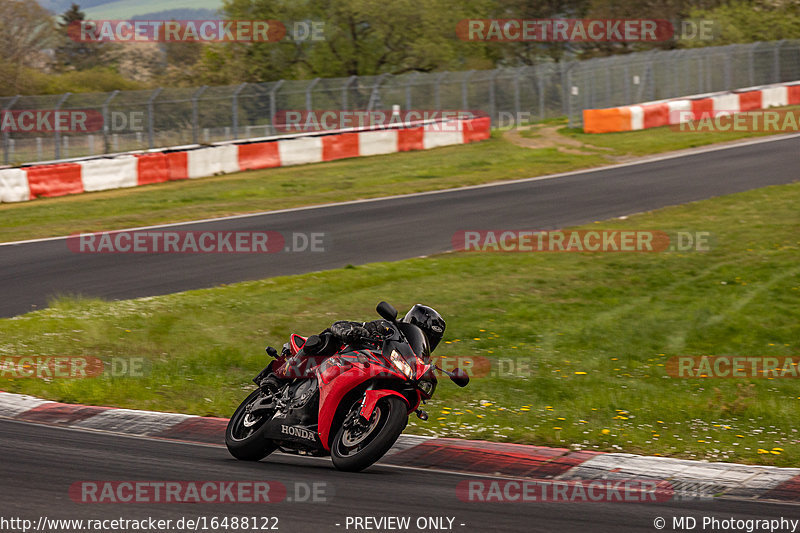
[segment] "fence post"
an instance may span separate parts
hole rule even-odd
[[[496,83],[496,77],[500,74],[501,70],[495,68],[490,77],[489,92],[489,112],[491,124],[492,127],[497,127],[497,116],[495,87]]]
[[[568,120],[568,127],[575,127],[572,114],[572,80],[571,65],[570,68],[565,69],[565,84],[566,104]]]
[[[232,133],[233,139],[238,139],[238,95],[249,83],[245,82],[236,87],[232,95]]]
[[[518,67],[515,72],[514,81],[513,79],[514,93],[515,121],[520,115],[521,110],[520,97],[520,92],[519,81],[520,75],[524,67]]]
[[[311,92],[314,86],[319,82],[320,78],[318,77],[313,79],[307,87],[305,95],[306,103],[306,111],[312,111],[313,105],[312,97],[311,96]]]
[[[406,111],[410,110],[412,107],[412,103],[411,88],[414,83],[419,76],[419,72],[415,71],[408,77],[408,81],[405,83]]]
[[[625,91],[625,99],[624,104],[628,105],[632,103],[631,98],[631,81],[629,64],[627,62],[624,66]]]
[[[199,130],[198,121],[199,123],[198,114],[198,102],[199,96],[209,87],[204,85],[197,90],[192,96],[192,124],[193,140],[193,144],[198,144],[198,128]]]
[[[379,93],[378,91],[380,86],[384,81],[391,74],[385,73],[380,75],[373,86],[371,91],[370,98],[368,104],[367,111],[372,111],[373,107],[376,102],[380,100]]]
[[[349,89],[353,82],[357,81],[358,77],[354,75],[349,77],[345,83],[342,89],[342,111],[348,110],[348,93]]]
[[[9,152],[10,146],[10,132],[6,129],[3,130],[4,158],[4,164],[8,165],[10,161],[10,156]],[[12,99],[10,103],[2,111],[6,112],[11,109],[16,102],[20,97],[20,95],[15,95]]]
[[[729,47],[726,51],[725,56],[723,72],[724,76],[724,83],[725,85],[724,90],[729,90],[733,89],[732,72],[732,51]]]
[[[110,129],[109,126],[109,115],[108,108],[111,101],[119,92],[119,90],[114,90],[108,97],[104,102],[102,106],[103,122],[103,153],[110,153],[110,148],[108,134]]]
[[[470,77],[474,74],[475,70],[474,69],[467,72],[464,76],[462,80],[462,111],[466,111],[468,108],[468,87],[467,83]]]
[[[449,71],[444,71],[436,78],[434,91],[435,95],[434,106],[437,111],[441,110],[440,99],[440,88],[441,82],[448,73],[449,75]]]
[[[60,159],[61,151],[60,143],[61,139],[59,128],[55,128],[54,136],[55,146],[55,158],[56,160]],[[63,104],[69,97],[72,93],[68,92],[64,93],[57,103],[54,110],[57,114]]]
[[[271,132],[274,136],[276,134],[275,119],[277,111],[276,106],[276,94],[279,88],[284,84],[285,80],[281,79],[275,83],[271,89],[269,94],[270,102],[270,126]]]
[[[544,112],[545,99],[544,92],[545,94],[545,89],[543,76],[541,74],[541,65],[537,67],[537,82],[539,94],[539,119],[540,121],[545,119],[545,110]]]
[[[160,87],[155,89],[149,98],[147,103],[148,115],[148,140],[149,148],[152,149],[154,148],[154,114],[153,103],[155,99],[164,89]]]
[[[773,53],[773,68],[774,74],[772,83],[777,83],[781,82],[780,54],[781,48],[785,44],[785,40],[780,40],[775,46]]]

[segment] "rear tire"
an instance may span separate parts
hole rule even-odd
[[[355,434],[352,429],[346,428],[344,424],[339,428],[334,438],[331,448],[331,456],[334,466],[338,469],[343,471],[358,472],[372,465],[384,455],[394,444],[408,423],[408,406],[406,402],[397,396],[387,396],[379,400],[376,406],[366,434]],[[357,407],[361,402],[360,397],[351,408]]]
[[[227,426],[225,436],[226,445],[232,456],[239,460],[248,461],[257,461],[264,458],[278,448],[271,440],[264,438],[264,431],[267,422],[271,417],[271,413],[267,412],[257,417],[248,414],[247,407],[261,397],[264,393],[258,388],[246,398],[233,414]]]

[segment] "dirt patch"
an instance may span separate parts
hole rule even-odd
[[[603,155],[602,152],[614,151],[610,148],[594,146],[560,135],[557,131],[560,125],[549,125],[535,124],[509,130],[503,134],[504,138],[516,145],[532,149],[555,148],[562,153],[578,155]],[[609,160],[617,160],[615,156],[605,155]],[[531,132],[531,134],[523,136],[521,132]]]

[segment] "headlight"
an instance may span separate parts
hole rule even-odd
[[[396,368],[410,379],[413,379],[413,370],[400,353],[395,350],[393,350],[390,356],[391,361]]]
[[[433,394],[435,387],[435,382],[428,380],[421,380],[416,384],[419,388],[426,396],[430,398]]]

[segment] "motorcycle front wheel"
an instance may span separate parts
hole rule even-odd
[[[358,472],[370,466],[378,460],[392,447],[408,422],[408,406],[403,400],[395,396],[387,396],[379,400],[369,422],[365,424],[358,417],[358,410],[361,403],[360,399],[353,404],[345,421],[336,433],[331,448],[331,456],[333,464],[337,469],[345,471]]]
[[[230,419],[226,429],[225,439],[228,450],[235,459],[247,461],[257,461],[264,458],[278,448],[271,440],[264,438],[263,434],[266,423],[271,417],[272,412],[263,412],[258,415],[250,414],[248,407],[261,398],[264,393],[260,390],[255,390],[241,404]]]

